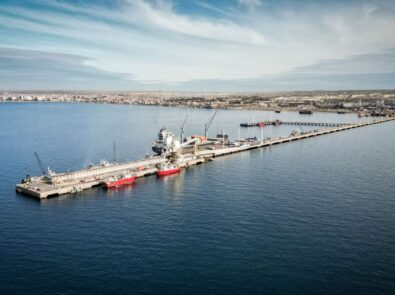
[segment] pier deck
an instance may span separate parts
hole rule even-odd
[[[276,120],[274,121],[265,121],[253,122],[241,123],[240,126],[243,127],[260,127],[264,125],[276,125],[274,126],[281,125],[295,125],[299,126],[301,125],[306,126],[310,126],[331,127],[339,127],[351,125],[353,124],[349,123],[344,123],[324,122],[293,122]]]
[[[168,161],[167,157],[161,156],[151,157],[151,158],[108,166],[98,166],[68,173],[56,174],[49,179],[43,176],[34,178],[33,181],[16,185],[16,191],[23,193],[42,199],[51,196],[78,192],[93,187],[103,185],[107,178],[113,176],[118,176],[125,172],[133,172],[138,177],[143,177],[148,175],[155,174],[157,170],[156,165]],[[223,144],[213,144],[209,147],[205,147],[197,150],[191,157],[186,159],[180,166],[187,167],[205,162],[206,159],[268,146],[289,142],[352,129],[386,122],[395,120],[395,116],[383,119],[347,125],[341,125],[340,127],[328,128],[313,131],[309,131],[267,140],[246,141],[238,146],[231,146]]]

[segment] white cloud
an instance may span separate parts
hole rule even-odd
[[[216,41],[223,41],[240,43],[263,44],[265,40],[262,34],[247,27],[243,27],[232,22],[223,20],[214,21],[205,19],[191,18],[193,17],[177,14],[170,5],[161,5],[159,9],[144,1],[129,1],[134,9],[134,17],[141,19],[148,25],[153,25],[159,28],[164,29],[183,34],[206,39],[210,39]]]

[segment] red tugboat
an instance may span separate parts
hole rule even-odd
[[[180,167],[173,164],[161,164],[158,168],[157,175],[160,176],[164,176],[172,174],[179,173],[181,169],[180,168]]]
[[[124,174],[116,178],[112,177],[107,180],[105,184],[106,188],[119,187],[119,186],[131,184],[135,182],[135,176],[130,174]]]

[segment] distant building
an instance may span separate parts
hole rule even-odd
[[[376,103],[376,107],[383,107],[385,104],[384,100],[377,100]]]

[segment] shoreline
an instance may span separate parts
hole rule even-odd
[[[149,106],[159,107],[176,108],[206,109],[209,110],[240,110],[263,111],[271,111],[275,112],[277,109],[281,112],[299,112],[300,108],[294,107],[280,107],[276,108],[270,107],[248,106],[240,107],[207,107],[188,105],[181,104],[179,105],[155,104],[135,103],[109,102],[87,101],[63,101],[41,100],[40,101],[34,100],[22,100],[14,101],[8,100],[4,100],[0,102],[1,103],[57,103],[73,103],[90,104],[88,103],[97,104],[124,105]],[[354,110],[342,109],[326,109],[322,108],[318,109],[316,108],[312,108],[313,113],[315,112],[328,113],[332,113],[343,112],[347,114],[357,114],[358,111]]]

